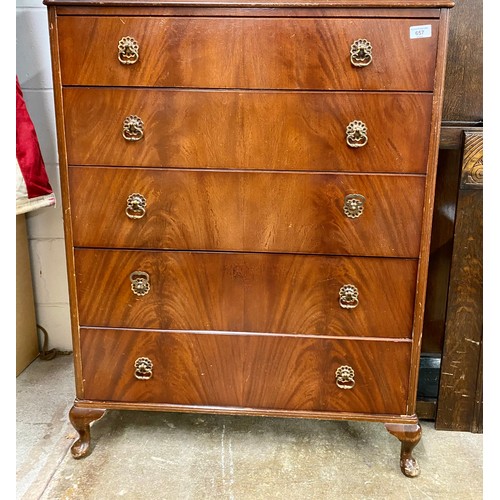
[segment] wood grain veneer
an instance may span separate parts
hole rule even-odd
[[[403,342],[357,341],[247,335],[214,335],[170,332],[82,329],[83,372],[85,397],[94,400],[156,402],[186,405],[200,405],[324,411],[343,411],[404,413],[407,394],[407,365],[410,353],[410,344]],[[356,389],[351,391],[338,388],[335,382],[335,372],[341,365],[354,364]],[[137,357],[148,357],[153,362],[153,377],[149,380],[139,380],[134,377],[134,363]]]
[[[94,165],[289,170],[395,172],[426,173],[432,102],[432,95],[415,93],[373,93],[289,92],[185,91],[161,89],[66,88],[62,89],[65,106],[65,128],[69,165]],[[362,120],[368,127],[368,143],[362,148],[350,148],[346,142],[346,127],[354,120]],[[122,136],[124,119],[130,115],[137,115],[144,121],[144,138],[136,142],[127,142]]]
[[[270,89],[415,90],[430,91],[433,87],[433,73],[436,57],[437,37],[430,37],[415,41],[408,37],[410,26],[416,23],[411,19],[329,19],[217,18],[86,17],[65,16],[59,22],[60,51],[63,71],[63,85],[222,88]],[[374,60],[363,72],[350,63],[350,46],[358,38],[368,38],[373,46]],[[117,59],[117,42],[124,36],[132,36],[139,44],[139,60],[135,65],[123,66]],[[426,22],[437,35],[439,28],[439,20],[430,20]],[[82,40],[88,40],[85,50],[81,50]]]
[[[77,249],[75,253],[80,324],[88,326],[121,327],[184,330],[230,331],[318,335],[411,338],[417,264],[415,260],[256,254],[207,253]],[[148,294],[141,297],[133,294],[129,275],[138,270],[149,273],[151,289]],[[339,289],[346,284],[353,284],[359,290],[359,305],[354,309],[343,309],[339,303]],[[107,300],[94,300],[104,296]]]
[[[412,257],[418,257],[421,227],[421,210],[425,177],[418,176],[322,174],[206,171],[80,167],[72,167],[69,171],[75,246],[110,247],[137,247],[190,250],[257,251]],[[138,192],[147,200],[146,215],[141,219],[129,219],[125,212],[128,195]],[[362,215],[354,220],[343,213],[345,195],[360,193],[366,198]]]

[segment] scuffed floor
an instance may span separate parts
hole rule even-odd
[[[72,356],[60,356],[51,361],[36,360],[17,378],[17,499],[29,500],[36,499],[52,500],[67,499],[96,500],[126,499],[169,500],[269,500],[405,499],[462,500],[483,498],[482,434],[435,431],[431,422],[422,422],[423,438],[413,453],[420,463],[421,475],[414,479],[404,478],[399,469],[399,442],[378,423],[349,422],[124,411],[110,411],[92,426],[92,454],[85,459],[75,460],[68,451],[76,435],[67,418],[74,395]]]

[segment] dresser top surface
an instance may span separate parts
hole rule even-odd
[[[138,7],[142,6],[153,7],[170,7],[174,6],[193,7],[245,7],[268,8],[283,7],[302,8],[307,7],[318,8],[430,8],[453,7],[454,3],[452,0],[43,0],[44,5],[89,6],[101,7],[110,6],[117,6]]]

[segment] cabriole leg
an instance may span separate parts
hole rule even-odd
[[[422,431],[420,424],[418,422],[414,424],[405,424],[389,423],[385,424],[386,430],[400,440],[401,444],[400,467],[404,475],[408,477],[415,477],[419,475],[420,471],[419,465],[412,455],[412,451],[421,439]]]
[[[69,418],[73,426],[79,434],[79,438],[74,443],[71,448],[71,453],[74,458],[82,458],[88,455],[90,451],[90,424],[104,416],[106,410],[102,409],[84,408],[73,406],[69,413]]]

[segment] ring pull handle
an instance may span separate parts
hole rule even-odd
[[[139,57],[139,44],[133,37],[127,36],[122,38],[121,38],[118,44],[118,59],[121,64],[128,65],[134,64],[138,61]]]
[[[355,385],[355,373],[353,368],[347,365],[339,367],[336,371],[336,384],[339,388],[347,390],[353,389]]]
[[[126,141],[138,141],[142,139],[144,135],[144,124],[141,118],[136,115],[130,115],[125,118],[123,124],[123,128],[122,135]]]
[[[134,366],[135,369],[134,374],[135,378],[142,380],[147,380],[152,378],[153,372],[153,363],[149,358],[145,357],[140,357],[135,361]]]
[[[363,67],[367,66],[371,63],[373,59],[372,52],[372,45],[368,40],[364,39],[358,39],[351,44],[350,54],[351,64],[356,67]]]
[[[346,132],[346,141],[349,147],[354,148],[358,148],[362,147],[366,145],[368,141],[368,137],[367,133],[368,131],[367,127],[365,123],[359,120],[354,120],[347,125]]]
[[[146,208],[146,200],[144,196],[139,193],[134,193],[129,195],[127,199],[127,204],[125,212],[128,217],[132,219],[139,219],[145,216],[146,211],[145,206]]]
[[[358,299],[359,294],[358,290],[355,286],[350,284],[346,284],[341,287],[339,293],[339,303],[342,308],[347,309],[352,309],[357,307],[359,303],[359,297]]]
[[[364,207],[366,200],[364,196],[360,194],[350,194],[345,196],[344,201],[343,213],[349,218],[356,218],[360,217],[364,210]]]
[[[150,292],[151,286],[149,280],[150,278],[148,272],[138,271],[134,271],[129,276],[131,283],[131,289],[134,294],[139,296],[143,296]]]

